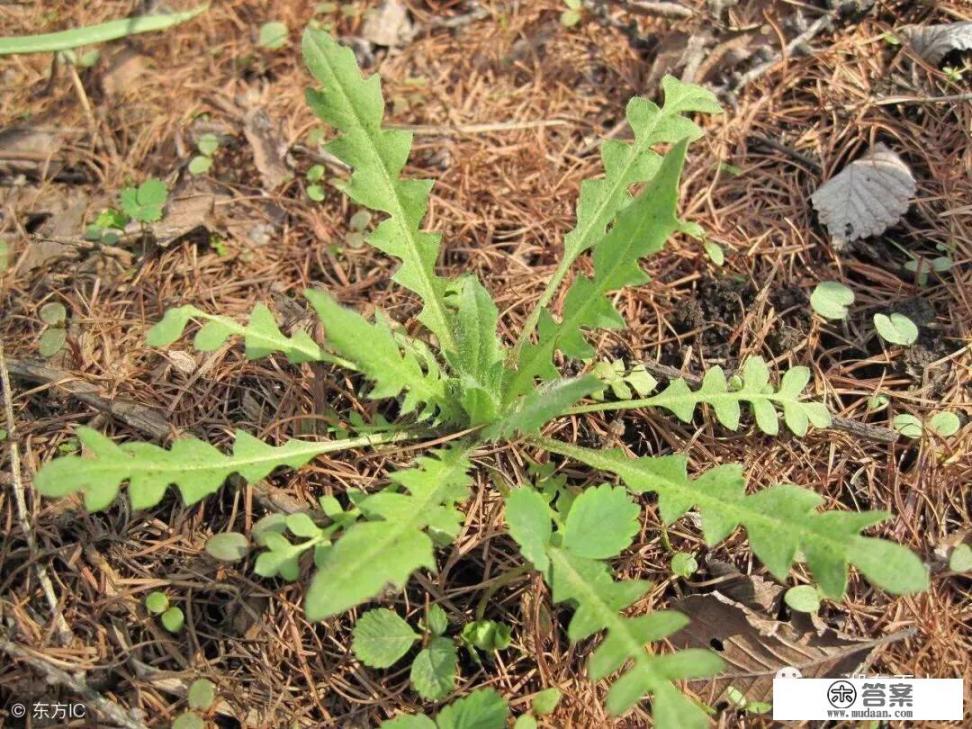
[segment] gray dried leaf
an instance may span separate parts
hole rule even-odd
[[[406,44],[413,37],[414,30],[406,8],[400,0],[384,0],[379,7],[369,12],[367,16],[361,32],[362,37],[377,46],[395,47]]]
[[[897,223],[908,208],[916,189],[915,181],[910,169],[897,154],[881,144],[876,144],[869,153],[846,166],[842,171],[818,188],[811,196],[812,203],[833,238],[847,242],[881,233],[888,227]]]
[[[797,669],[804,678],[836,676],[854,672],[883,642],[860,640],[840,633],[828,627],[815,625],[806,615],[794,613],[789,622],[782,622],[763,612],[754,610],[717,592],[688,596],[676,601],[671,607],[689,617],[691,621],[687,627],[670,638],[677,648],[716,648],[726,663],[726,670],[720,677],[699,687],[712,694],[704,697],[712,704],[731,687],[738,689],[751,701],[767,701],[771,699],[773,678],[780,669]]]
[[[901,33],[908,41],[913,50],[926,61],[930,64],[937,65],[951,50],[967,50],[972,49],[972,22],[959,22],[926,26],[907,26],[901,29]]]
[[[292,177],[291,173],[285,161],[288,145],[282,138],[278,123],[273,122],[264,108],[254,108],[246,114],[244,125],[244,134],[252,148],[255,165],[260,173],[266,190],[274,190]]]

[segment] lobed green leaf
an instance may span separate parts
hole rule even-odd
[[[414,467],[393,473],[391,479],[409,493],[394,492],[390,488],[365,498],[357,504],[367,521],[357,522],[324,554],[306,595],[305,610],[308,620],[317,621],[342,612],[376,595],[389,585],[397,590],[402,588],[412,572],[422,567],[434,568],[433,541],[425,529],[447,538],[455,538],[463,516],[453,506],[468,497],[471,480],[467,473],[471,466],[463,450],[449,448],[418,459]]]
[[[687,459],[680,455],[632,459],[619,450],[598,451],[543,438],[538,440],[547,450],[567,456],[600,470],[616,474],[634,494],[653,492],[658,495],[660,512],[666,524],[672,523],[694,507],[701,512],[703,531],[707,544],[713,545],[724,539],[738,526],[746,527],[753,552],[777,579],[785,580],[791,565],[798,555],[803,556],[825,595],[838,599],[846,589],[848,565],[856,566],[873,584],[895,594],[908,594],[928,589],[928,570],[918,557],[904,547],[884,540],[860,536],[859,531],[889,518],[886,512],[818,512],[822,499],[818,494],[792,485],[780,485],[747,495],[741,467],[735,464],[715,467],[693,480],[687,475]]]
[[[445,303],[446,281],[436,275],[434,268],[439,251],[439,236],[419,229],[427,211],[432,182],[428,180],[407,180],[400,177],[410,152],[412,137],[410,131],[382,129],[384,106],[378,75],[363,78],[351,49],[342,46],[324,31],[308,28],[303,35],[302,46],[304,61],[315,79],[323,85],[323,90],[308,89],[306,96],[309,105],[320,118],[337,129],[340,135],[326,145],[326,149],[352,168],[353,173],[343,189],[353,201],[388,215],[368,238],[368,242],[383,252],[399,258],[402,263],[393,280],[421,296],[424,305],[419,318],[437,338],[444,351],[456,352],[453,330]]]

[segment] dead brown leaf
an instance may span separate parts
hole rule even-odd
[[[253,150],[254,162],[262,177],[265,189],[271,191],[293,177],[284,160],[288,147],[281,137],[278,126],[274,124],[264,108],[254,108],[246,114],[244,125],[244,133]]]
[[[670,607],[692,619],[689,625],[670,639],[676,647],[706,648],[716,650],[726,663],[726,672],[703,688],[709,695],[710,703],[722,696],[731,685],[751,701],[768,701],[772,698],[772,679],[781,668],[795,668],[807,678],[838,676],[855,672],[878,648],[890,639],[862,640],[847,636],[825,626],[816,627],[806,615],[795,613],[790,622],[783,622],[751,609],[717,592],[712,593],[689,596],[674,602]]]

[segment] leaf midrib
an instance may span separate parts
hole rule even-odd
[[[635,479],[649,475],[658,482],[661,488],[647,489],[660,493],[665,489],[690,497],[693,504],[703,510],[707,508],[730,516],[734,519],[736,526],[755,521],[761,523],[774,531],[795,531],[800,535],[801,543],[805,539],[824,543],[848,562],[849,545],[845,542],[820,532],[804,527],[800,522],[784,521],[758,511],[747,509],[737,503],[728,503],[720,499],[708,496],[703,490],[689,488],[664,476],[655,473],[647,474],[641,473],[633,466],[615,461],[595,451],[546,438],[538,438],[537,442],[548,450],[573,458],[597,469],[613,473],[620,477],[630,489],[628,482],[629,475],[634,473]]]
[[[657,672],[652,664],[651,656],[647,653],[645,647],[628,629],[624,619],[601,598],[599,593],[574,569],[563,550],[549,545],[546,550],[553,564],[569,575],[571,584],[582,592],[588,601],[587,605],[596,607],[597,612],[608,633],[621,635],[627,651],[627,657],[638,664],[638,668],[649,674],[654,682],[666,681]]]
[[[389,215],[395,221],[395,225],[403,232],[407,242],[408,263],[417,269],[427,290],[427,296],[418,291],[426,306],[433,311],[433,318],[437,321],[435,335],[440,338],[440,346],[444,349],[455,350],[455,341],[449,328],[444,306],[429,274],[425,269],[418,253],[418,244],[411,229],[406,224],[407,219],[395,179],[391,175],[385,161],[377,151],[377,145],[368,127],[364,124],[357,107],[351,100],[327,54],[319,44],[315,36],[311,33],[310,40],[316,47],[323,62],[327,65],[331,75],[335,80],[335,88],[339,90],[359,129],[363,131],[369,142],[367,153],[377,160],[385,185],[391,190],[394,212]]]

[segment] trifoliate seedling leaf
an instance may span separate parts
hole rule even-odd
[[[511,643],[511,629],[509,625],[491,620],[484,619],[469,623],[463,628],[462,635],[463,640],[476,648],[487,652],[507,649]]]
[[[179,607],[171,607],[162,613],[160,620],[163,626],[166,630],[172,633],[176,633],[180,631],[184,624],[184,613]]]
[[[437,729],[504,729],[507,725],[508,708],[502,697],[494,689],[479,689],[443,708],[436,718]]]
[[[226,532],[214,535],[207,542],[205,548],[206,552],[215,559],[227,562],[235,562],[243,559],[248,553],[250,546],[248,538],[244,534],[233,532]]]
[[[933,66],[937,66],[947,54],[953,50],[967,50],[972,49],[972,22],[957,22],[945,24],[921,25],[908,26],[901,28],[900,32],[907,40],[916,53]]]
[[[671,567],[673,574],[683,578],[687,578],[694,574],[698,569],[698,563],[696,559],[692,554],[684,552],[678,552],[673,557],[671,561]]]
[[[284,47],[288,42],[288,29],[286,24],[280,21],[271,21],[263,24],[259,29],[258,44],[266,49],[275,50]]]
[[[948,437],[953,435],[958,431],[961,426],[961,422],[958,416],[952,412],[945,411],[936,413],[928,420],[928,429],[942,437]]]
[[[356,657],[365,665],[376,668],[388,668],[405,655],[420,636],[396,612],[385,608],[378,608],[366,612],[359,618],[354,627],[352,649]]]
[[[169,608],[169,601],[165,593],[158,591],[154,591],[145,598],[145,605],[147,610],[151,613],[157,615],[164,613]]]
[[[968,572],[972,571],[972,547],[968,544],[963,543],[954,548],[951,553],[949,559],[949,569],[955,572]]]
[[[913,439],[920,438],[923,432],[923,425],[921,420],[913,415],[905,413],[895,416],[892,422],[893,429],[903,436]]]
[[[326,196],[325,195],[324,188],[319,184],[312,184],[307,186],[306,192],[310,199],[316,202],[320,202],[324,200]]]
[[[191,709],[202,711],[208,710],[214,704],[216,693],[216,688],[214,684],[206,678],[195,680],[191,685],[188,692],[188,704]]]
[[[881,144],[876,144],[869,153],[846,166],[842,171],[817,189],[811,196],[812,203],[833,238],[848,242],[861,238],[881,234],[886,228],[897,223],[907,210],[916,190],[916,184],[910,169],[897,154]]]
[[[38,342],[38,351],[41,356],[47,358],[52,357],[65,347],[67,336],[66,330],[60,327],[50,327],[43,331],[40,336]]]
[[[430,604],[426,614],[425,623],[429,631],[435,636],[441,636],[445,634],[448,629],[449,622],[448,617],[444,609],[436,603]]]
[[[56,302],[50,302],[42,306],[39,312],[39,316],[44,323],[51,326],[56,326],[61,324],[65,321],[67,314],[66,308],[63,304]]]
[[[884,314],[874,314],[873,321],[876,329],[881,338],[890,343],[905,346],[909,346],[917,340],[919,331],[915,324],[907,317],[898,313],[893,313],[889,316]]]
[[[787,605],[793,610],[805,613],[815,613],[819,611],[820,607],[820,596],[816,587],[809,585],[801,585],[790,588],[785,592],[784,599]]]
[[[594,488],[588,488],[575,500],[567,516],[563,533],[562,546],[576,555],[592,559],[606,559],[617,555],[630,545],[632,538],[638,531],[640,509],[632,501],[624,489],[605,484]]]
[[[867,407],[869,412],[878,412],[888,407],[890,400],[888,396],[880,394],[878,394],[869,398],[867,402]]]
[[[552,713],[556,708],[561,698],[562,694],[560,689],[556,687],[552,687],[541,691],[534,695],[531,701],[532,711],[538,715],[546,715]]]
[[[126,187],[120,192],[120,200],[123,212],[134,220],[146,223],[161,221],[163,209],[168,196],[168,191],[164,182],[155,178],[150,178],[141,184],[138,188]]]
[[[418,654],[412,664],[410,675],[411,684],[418,694],[428,700],[440,700],[449,694],[454,688],[455,684],[458,656],[454,643],[448,638],[436,637]]]
[[[188,171],[193,175],[199,175],[204,174],[211,169],[213,162],[212,157],[201,155],[197,155],[192,158],[188,166]]]
[[[853,291],[846,286],[836,281],[824,281],[816,286],[810,298],[810,305],[816,313],[827,319],[837,320],[846,319],[848,312],[848,306],[854,302],[855,297]]]
[[[172,724],[171,729],[205,729],[205,722],[200,716],[190,711],[182,714],[177,717]]]

